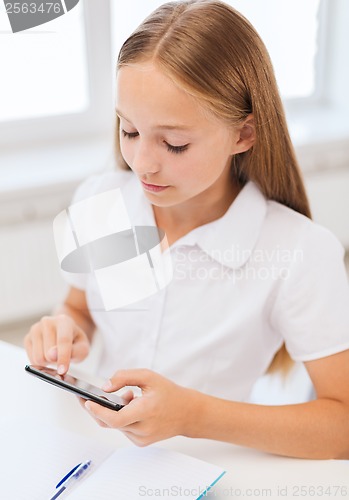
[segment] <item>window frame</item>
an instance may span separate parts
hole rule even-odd
[[[302,169],[306,171],[323,170],[335,168],[342,168],[349,163],[349,123],[346,116],[349,111],[349,94],[346,89],[349,85],[349,68],[347,68],[347,49],[349,42],[349,34],[344,21],[349,15],[349,3],[344,0],[322,0],[320,6],[320,14],[319,49],[317,53],[316,68],[316,91],[312,97],[284,101],[285,108],[292,138],[301,161]]]

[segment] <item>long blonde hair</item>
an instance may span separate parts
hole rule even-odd
[[[290,138],[283,108],[270,58],[263,42],[253,27],[243,16],[230,6],[220,1],[212,0],[184,0],[164,4],[150,14],[125,42],[121,49],[118,60],[118,68],[128,64],[151,60],[166,74],[183,89],[196,98],[217,117],[234,127],[240,124],[253,112],[256,135],[254,146],[248,151],[234,156],[231,167],[236,179],[242,185],[251,180],[255,182],[267,199],[275,200],[311,218],[310,210],[301,174]],[[274,359],[270,369],[290,366],[290,359],[283,345]],[[121,157],[118,136],[116,132],[116,148],[119,166],[123,168],[129,168]]]

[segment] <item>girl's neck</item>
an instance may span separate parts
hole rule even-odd
[[[224,192],[216,190],[210,190],[199,195],[183,203],[169,207],[160,207],[153,205],[153,210],[157,226],[166,232],[168,241],[170,245],[183,236],[198,227],[218,219],[224,215],[238,194],[241,188],[237,183],[232,181],[231,183],[227,184]]]

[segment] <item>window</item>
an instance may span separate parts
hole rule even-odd
[[[71,114],[85,111],[89,105],[89,96],[83,4],[81,1],[77,6],[68,13],[47,24],[39,26],[33,29],[15,34],[10,33],[1,37],[0,65],[2,72],[0,83],[0,121],[20,120],[47,116]],[[0,3],[0,29],[2,33],[9,28],[9,22],[7,17],[4,13],[4,4]]]
[[[21,179],[35,183],[51,175],[54,180],[86,171],[86,157],[91,159],[90,172],[96,164],[101,165],[101,154],[112,141],[114,120],[113,105],[115,62],[121,45],[140,22],[165,0],[132,0],[127,3],[116,0],[80,0],[79,5],[59,19],[25,32],[12,34],[3,4],[0,0],[0,148],[2,152],[0,163],[1,178],[6,179],[10,186],[16,186]],[[301,162],[304,169],[322,167],[331,145],[331,165],[342,165],[348,153],[349,67],[347,63],[349,1],[343,0],[230,0],[225,0],[242,12],[257,29],[271,54],[280,90],[285,102],[291,134],[297,148],[302,147],[306,153]],[[60,32],[65,39],[61,54],[55,44]],[[39,51],[29,49],[36,43],[40,45]],[[71,163],[65,161],[62,169],[62,160],[67,156]],[[44,146],[46,155],[40,155]]]
[[[317,89],[316,60],[318,46],[319,24],[319,14],[320,0],[282,0],[269,0],[262,2],[258,0],[229,0],[229,3],[247,17],[257,30],[266,45],[272,60],[281,94],[284,99],[306,98],[314,95]]]
[[[22,32],[12,33],[3,2],[0,2],[0,62],[1,68],[0,91],[0,144],[4,146],[29,144],[68,139],[106,133],[112,129],[112,75],[110,61],[110,30],[109,25],[110,13],[109,2],[96,2],[92,0],[79,1],[77,6],[63,15],[50,22]]]

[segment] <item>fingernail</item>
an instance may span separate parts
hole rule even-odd
[[[65,371],[65,366],[63,365],[59,365],[59,366],[57,370],[58,374],[62,375],[64,374],[66,370]]]
[[[108,391],[108,390],[112,389],[112,384],[110,380],[106,381],[103,385],[102,388],[104,391]]]

